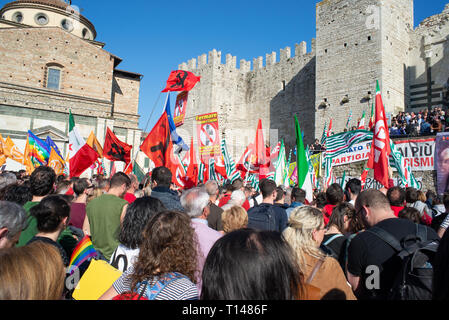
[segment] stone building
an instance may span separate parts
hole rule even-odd
[[[119,139],[134,146],[140,146],[141,131],[138,127],[139,118],[138,111],[140,83],[143,75],[118,69],[122,59],[104,49],[105,44],[96,40],[97,32],[94,26],[87,18],[80,14],[68,3],[58,0],[19,0],[6,4],[0,11],[0,133],[3,137],[10,136],[20,149],[24,149],[27,131],[30,130],[44,140],[49,136],[54,140],[64,155],[68,153],[68,116],[71,109],[76,124],[85,140],[93,131],[100,143],[104,142],[107,127],[114,131]],[[19,164],[8,159],[7,165],[12,171],[21,168]],[[138,159],[139,164],[143,165],[143,157]],[[117,164],[117,169],[121,169],[122,164]],[[106,160],[106,170],[110,166]]]
[[[316,4],[316,39],[312,39],[309,51],[305,41],[295,45],[294,53],[290,46],[280,50],[279,60],[275,51],[252,61],[241,60],[237,67],[237,58],[228,53],[223,64],[221,51],[214,50],[181,64],[179,69],[191,71],[201,77],[201,81],[190,93],[185,126],[186,132],[194,132],[195,115],[218,111],[221,131],[225,135],[231,154],[238,159],[249,142],[253,141],[258,119],[262,119],[266,138],[272,144],[283,138],[288,148],[295,146],[293,115],[297,114],[307,144],[312,143],[315,138],[321,138],[325,123],[333,119],[333,132],[341,132],[345,127],[351,110],[354,117],[350,125],[356,125],[364,111],[369,115],[375,97],[376,79],[379,83],[387,114],[405,110],[416,111],[437,106],[448,107],[449,103],[447,92],[449,85],[449,5],[439,14],[428,18],[414,28],[413,0],[324,0]]]

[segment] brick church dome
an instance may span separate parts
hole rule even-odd
[[[64,10],[66,10],[70,5],[69,3],[59,0],[18,0],[9,3],[5,5],[5,8],[11,5],[23,4],[27,3],[40,4],[57,8]]]
[[[0,17],[13,22],[35,27],[51,27],[58,26],[86,40],[94,40],[97,34],[94,26],[89,20],[79,13],[76,7],[71,7],[71,1],[55,0],[16,0],[6,4],[0,10]],[[74,21],[79,21],[76,25]]]

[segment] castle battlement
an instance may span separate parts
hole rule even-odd
[[[222,52],[214,49],[206,54],[199,55],[197,59],[193,58],[187,62],[184,62],[178,66],[179,70],[194,71],[209,66],[224,66],[231,70],[238,70],[243,73],[260,70],[273,66],[279,63],[283,63],[293,58],[304,57],[312,55],[315,55],[315,39],[312,39],[311,45],[312,49],[310,52],[307,52],[307,43],[304,41],[298,44],[295,44],[294,52],[294,56],[292,56],[292,51],[291,47],[285,47],[284,49],[280,49],[279,54],[279,62],[277,59],[277,52],[274,51],[265,55],[265,59],[261,56],[254,58],[251,67],[251,62],[244,59],[239,60],[239,67],[237,67],[237,57],[226,53],[224,65],[222,62]]]

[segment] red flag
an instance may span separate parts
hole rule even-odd
[[[185,179],[185,187],[188,189],[195,187],[198,183],[198,174],[199,170],[195,152],[193,142],[193,138],[191,138],[191,144],[189,153],[189,162]]]
[[[332,118],[330,121],[329,127],[327,132],[327,136],[328,138],[331,134],[332,126]]]
[[[253,143],[250,143],[245,150],[236,167],[239,171],[243,172],[243,177],[247,171],[251,171],[255,170],[254,165],[253,167],[254,157],[254,152],[255,152]]]
[[[390,141],[388,128],[386,120],[385,112],[383,104],[380,90],[378,81],[377,83],[376,98],[375,121],[375,129],[374,133],[372,146],[374,174],[374,178],[379,182],[386,188],[388,188],[389,172],[388,170],[389,166],[389,156],[391,152],[390,145]]]
[[[164,112],[152,130],[148,135],[141,146],[140,145],[140,150],[143,152],[152,160],[156,167],[166,166],[171,171],[174,177],[177,167],[177,160],[173,153],[173,144],[171,139],[170,130],[169,124],[166,111]]]
[[[161,92],[184,91],[189,91],[193,89],[197,82],[199,82],[201,77],[198,77],[192,73],[187,71],[179,70],[175,70],[177,71],[172,71],[167,81],[167,87]]]
[[[182,189],[186,188],[185,187],[186,175],[185,169],[182,164],[178,157],[173,157],[174,162],[172,166],[173,167],[172,174],[172,182],[177,186]]]
[[[103,149],[103,153],[105,158],[111,161],[123,161],[126,165],[130,162],[132,146],[125,143],[119,140],[111,130],[108,127],[106,135]]]
[[[131,163],[125,167],[125,171],[124,173],[128,175],[132,173],[133,171],[133,163]]]
[[[140,145],[140,150],[143,152],[152,160],[156,167],[166,166],[169,161],[171,153],[173,149],[173,145],[170,136],[170,130],[167,115],[165,111],[152,130],[148,135],[141,146]]]
[[[215,172],[225,179],[227,179],[227,176],[226,169],[224,161],[223,156],[221,153],[219,156],[215,158],[215,165],[214,163]]]
[[[255,164],[256,168],[258,168],[259,178],[261,180],[267,177],[269,173],[270,159],[270,149],[266,146],[263,134],[262,126],[262,122],[259,118],[258,126],[256,134],[255,147],[255,153],[256,157]]]

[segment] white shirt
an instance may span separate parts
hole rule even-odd
[[[120,244],[117,248],[112,255],[109,263],[114,267],[119,270],[123,272],[124,272],[134,265],[138,258],[139,253],[140,249],[130,249],[121,244]]]

